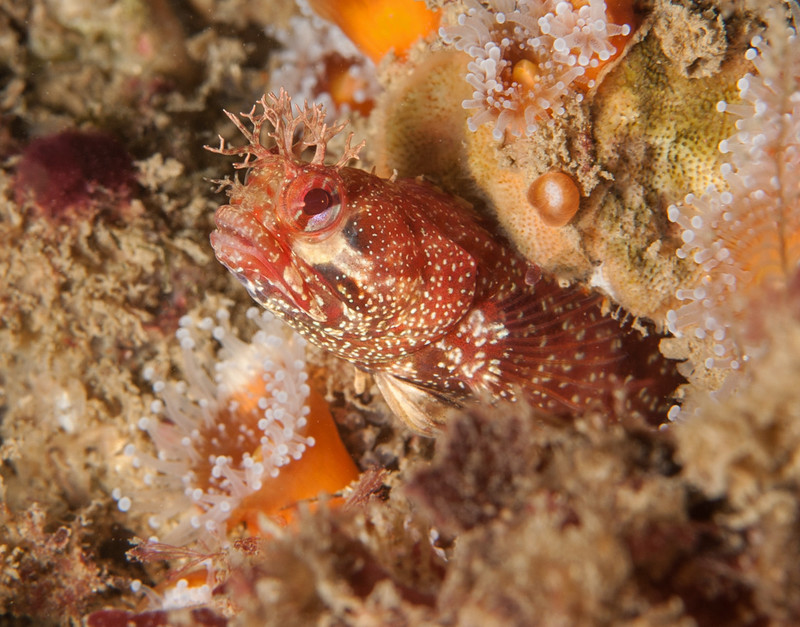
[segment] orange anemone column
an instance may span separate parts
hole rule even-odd
[[[277,477],[264,479],[262,489],[244,498],[233,512],[228,522],[229,530],[241,522],[246,522],[249,534],[263,535],[258,520],[263,515],[284,524],[289,524],[298,503],[315,499],[322,493],[334,496],[357,478],[360,472],[342,443],[326,402],[319,393],[312,389],[308,399],[309,408],[308,423],[304,435],[314,438],[315,444],[307,448],[301,457],[282,467]],[[335,496],[327,502],[338,505],[342,499]]]
[[[322,17],[336,24],[360,50],[377,64],[392,48],[397,56],[403,56],[417,39],[425,36],[438,28],[440,19],[439,12],[428,9],[423,1],[417,0],[310,0],[311,8]]]

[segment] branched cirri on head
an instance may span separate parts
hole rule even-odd
[[[252,128],[228,114],[250,143],[242,148],[219,147],[216,152],[245,157],[236,167],[247,169],[246,182],[229,181],[230,204],[219,207],[211,242],[217,257],[244,285],[255,300],[287,322],[310,341],[373,374],[392,408],[417,431],[432,433],[441,419],[441,404],[459,404],[482,393],[514,401],[522,397],[534,406],[554,413],[571,414],[598,407],[616,418],[634,412],[656,425],[666,417],[667,396],[679,381],[672,366],[657,351],[657,339],[625,330],[601,309],[601,297],[576,287],[564,288],[542,274],[498,236],[466,203],[416,179],[387,180],[345,165],[362,147],[347,145],[341,158],[334,165],[325,165],[326,144],[344,125],[326,126],[322,108],[305,106],[293,112],[290,97],[284,92],[264,97],[245,118]],[[262,128],[276,143],[271,149],[260,144]],[[306,162],[301,153],[313,147],[313,157]]]

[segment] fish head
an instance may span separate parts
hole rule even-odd
[[[211,244],[219,261],[233,273],[246,288],[254,300],[283,317],[295,316],[317,324],[335,324],[342,315],[342,302],[324,282],[318,280],[314,259],[305,259],[302,253],[310,248],[317,252],[318,260],[335,254],[331,237],[339,228],[347,205],[341,179],[334,169],[319,166],[300,168],[277,157],[265,160],[247,173],[244,183],[231,185],[230,203],[219,208],[215,216],[216,229],[211,235]]]
[[[346,157],[354,155],[347,145],[344,157],[335,164],[326,166],[318,148],[327,141],[325,124],[313,131],[315,109],[298,110],[306,127],[312,127],[313,138],[296,140],[290,105],[281,105],[282,94],[271,103],[261,102],[275,128],[276,148],[265,149],[258,139],[260,118],[251,113],[256,131],[251,132],[251,150],[242,165],[249,170],[244,181],[229,184],[229,203],[217,209],[211,242],[218,260],[238,278],[255,300],[281,317],[312,342],[363,366],[401,356],[439,337],[453,324],[446,314],[462,316],[469,305],[474,282],[474,261],[425,217],[424,196],[429,191],[419,184],[399,184],[344,165]],[[316,147],[314,157],[309,161],[298,156],[299,148]],[[461,280],[459,291],[449,284]]]

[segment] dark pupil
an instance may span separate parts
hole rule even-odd
[[[329,192],[322,188],[313,188],[306,193],[304,197],[303,211],[305,215],[312,216],[320,214],[332,205],[333,198]]]

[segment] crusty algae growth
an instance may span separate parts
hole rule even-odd
[[[230,165],[200,148],[234,132],[221,110],[246,111],[264,88],[272,43],[260,30],[298,14],[293,2],[51,2],[0,2],[0,169],[0,455],[0,615],[34,624],[76,624],[101,607],[140,613],[148,606],[134,581],[156,588],[188,562],[177,559],[138,563],[127,560],[128,539],[150,533],[142,518],[121,513],[112,498],[114,487],[136,490],[138,478],[126,475],[119,455],[125,443],[148,444],[136,425],[155,398],[143,373],[148,365],[165,374],[180,367],[174,331],[182,314],[210,315],[221,303],[233,303],[235,324],[251,301],[214,259],[207,241],[217,197],[208,181],[229,173]],[[302,512],[295,526],[208,557],[221,581],[208,612],[177,611],[153,616],[175,624],[228,619],[234,624],[462,624],[713,625],[797,624],[800,620],[797,565],[800,558],[797,388],[800,316],[794,302],[783,303],[765,325],[768,341],[736,395],[718,400],[695,397],[695,417],[659,433],[589,414],[564,424],[518,406],[457,412],[436,444],[407,433],[393,421],[371,381],[329,356],[310,350],[311,382],[328,397],[346,445],[365,472],[343,508]],[[677,234],[665,218],[665,206],[717,179],[717,141],[730,133],[730,122],[716,112],[716,100],[734,98],[745,40],[761,26],[755,3],[660,2],[641,4],[642,30],[599,88],[535,138],[497,143],[485,128],[474,134],[466,130],[464,57],[431,40],[418,44],[407,62],[390,57],[380,67],[385,93],[371,117],[355,123],[370,134],[365,168],[375,165],[381,175],[425,176],[497,217],[508,235],[532,260],[570,280],[593,281],[635,314],[661,322],[675,288],[693,269],[674,258]],[[100,194],[90,211],[52,222],[13,189],[19,155],[30,141],[67,128],[98,129],[116,135],[138,163],[137,187],[124,201]],[[573,175],[583,194],[580,212],[564,229],[539,229],[523,199],[530,181],[551,168]],[[686,355],[686,346],[673,341],[674,355]],[[459,4],[438,2],[449,16]],[[118,625],[134,615],[113,614]]]
[[[660,1],[645,14],[625,56],[609,69],[595,92],[566,104],[566,114],[542,125],[532,137],[493,139],[491,124],[472,132],[467,129],[467,112],[457,104],[471,95],[469,84],[454,85],[453,76],[465,73],[469,57],[447,49],[424,50],[412,58],[413,69],[388,67],[385,72],[387,87],[376,114],[376,161],[384,173],[396,170],[402,176],[425,175],[494,215],[505,233],[530,260],[564,279],[588,281],[606,292],[629,313],[663,324],[667,310],[675,306],[674,293],[695,267],[674,257],[680,242],[665,209],[689,193],[701,193],[710,183],[725,185],[718,170],[723,161],[717,144],[733,132],[733,121],[716,110],[719,100],[737,101],[737,81],[748,69],[745,34],[753,28],[737,14],[724,23],[718,10],[693,12],[681,5]],[[573,176],[583,196],[577,216],[566,227],[547,226],[527,199],[528,188],[539,175],[555,169]]]
[[[666,215],[667,207],[690,193],[701,194],[709,185],[726,186],[719,171],[724,159],[717,146],[734,132],[733,121],[716,110],[720,100],[731,102],[738,100],[737,81],[747,70],[743,45],[731,47],[723,64],[711,77],[685,78],[679,66],[665,55],[659,28],[654,27],[641,43],[632,48],[626,58],[602,83],[592,106],[593,126],[598,164],[613,175],[613,183],[591,198],[598,207],[584,233],[584,242],[592,257],[602,261],[599,271],[612,293],[628,311],[661,322],[669,308],[675,307],[674,292],[694,269],[694,264],[682,262],[674,255],[679,242]]]

